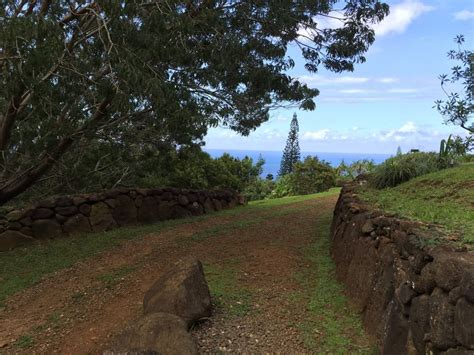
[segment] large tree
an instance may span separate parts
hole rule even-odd
[[[283,176],[287,174],[292,173],[294,169],[294,165],[300,160],[300,149],[298,136],[299,130],[299,126],[296,113],[295,112],[291,121],[290,129],[285,147],[283,153],[280,165],[280,169],[278,175]]]
[[[304,1],[235,1],[199,0],[191,1],[159,0],[73,1],[27,0],[3,1],[0,7],[0,164],[0,205],[32,186],[65,155],[79,144],[107,140],[123,144],[128,137],[133,143],[134,132],[147,131],[153,132],[155,146],[180,146],[201,140],[210,126],[224,125],[242,134],[247,134],[268,119],[270,109],[276,105],[297,104],[303,109],[315,109],[314,99],[319,92],[287,74],[294,65],[293,59],[287,56],[287,48],[292,43],[300,48],[308,70],[315,73],[320,65],[335,72],[353,70],[354,64],[365,61],[364,54],[375,39],[371,24],[381,20],[388,12],[388,6],[377,0],[347,0],[341,12],[344,24],[340,29],[325,29],[318,27],[319,19],[333,15],[336,0]]]

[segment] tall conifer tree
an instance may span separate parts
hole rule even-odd
[[[298,138],[299,127],[296,113],[294,113],[290,126],[290,130],[286,144],[283,154],[280,167],[279,175],[282,176],[293,172],[294,164],[300,160],[300,150]]]

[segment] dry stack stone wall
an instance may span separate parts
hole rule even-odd
[[[358,199],[356,185],[350,185],[343,188],[335,210],[332,228],[332,256],[336,263],[338,278],[345,283],[348,295],[362,315],[365,327],[378,340],[382,354],[474,354],[474,253],[460,247],[439,246],[435,247],[419,241],[427,240],[435,230],[414,222],[400,219],[387,215],[380,211],[373,210]]]
[[[210,212],[233,207],[244,203],[243,198],[233,190],[199,191],[169,188],[147,189],[128,189],[122,188],[99,193],[70,196],[61,196],[47,199],[38,203],[34,206],[22,209],[10,209],[0,216],[0,251],[5,251],[35,240],[53,239],[58,237],[91,232],[101,232],[122,226],[153,223],[158,221],[199,215]]]

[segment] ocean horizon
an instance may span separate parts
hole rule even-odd
[[[264,162],[262,177],[264,177],[268,174],[272,174],[275,178],[277,176],[283,152],[277,151],[243,150],[229,149],[210,149],[204,148],[204,150],[214,158],[221,157],[225,152],[237,158],[241,159],[247,156],[251,158],[256,162],[260,156],[266,161]],[[329,162],[332,167],[338,166],[343,159],[346,164],[350,164],[355,161],[363,159],[373,160],[377,164],[381,163],[394,154],[359,153],[346,153],[324,152],[310,152],[302,151],[301,154],[302,160],[307,156],[318,156],[319,159]]]

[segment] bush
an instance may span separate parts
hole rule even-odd
[[[292,174],[288,174],[278,178],[275,184],[275,187],[271,194],[270,198],[280,198],[282,197],[294,195],[293,189],[292,186]]]
[[[428,153],[424,152],[417,152],[394,156],[388,159],[377,167],[372,177],[372,184],[379,189],[396,186],[413,178],[422,175],[437,171],[447,167],[447,163],[439,159],[439,155],[432,152]]]
[[[322,192],[328,190],[336,185],[336,172],[330,165],[330,164],[324,161],[321,161],[316,157],[307,156],[303,162],[297,162],[294,166],[294,171],[291,175],[291,186],[294,193],[300,195]]]
[[[274,181],[265,179],[257,179],[248,185],[243,192],[243,196],[244,195],[248,201],[261,200],[270,197],[276,185]]]

